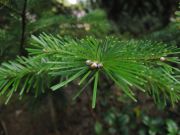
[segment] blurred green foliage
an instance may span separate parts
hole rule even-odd
[[[91,12],[86,12],[82,9],[78,9],[64,6],[56,1],[48,1],[44,2],[43,0],[38,1],[34,0],[28,0],[26,4],[27,4],[25,16],[26,16],[24,25],[22,21],[22,13],[24,2],[24,0],[19,1],[15,0],[4,3],[0,1],[0,16],[2,16],[0,19],[0,54],[1,58],[11,59],[21,52],[20,47],[22,36],[22,32],[24,31],[24,46],[27,46],[29,38],[32,34],[38,34],[42,32],[47,32],[55,34],[59,34],[62,36],[70,36],[79,38],[84,37],[87,35],[93,35],[97,37],[103,37],[109,33],[111,29],[110,23],[107,19],[105,12],[99,9],[95,10]],[[22,30],[23,24],[26,29]],[[77,15],[84,13],[80,17]],[[76,10],[76,14],[72,13]],[[37,7],[38,4],[38,9]]]
[[[111,28],[110,22],[107,19],[106,15],[104,11],[99,9],[97,9],[95,10],[90,12],[83,16],[84,17],[78,18],[69,16],[64,16],[64,19],[61,19],[60,24],[60,35],[69,35],[69,36],[81,38],[86,36],[89,35],[94,36],[100,38],[102,38],[109,34],[112,29]]]
[[[157,31],[155,31],[144,36],[142,37],[145,39],[151,40],[158,41],[166,43],[170,45],[175,45],[180,46],[180,31],[177,27],[176,23],[170,23],[169,25],[164,28]],[[141,36],[140,38],[142,38]]]
[[[97,121],[95,125],[95,133],[98,135],[129,135],[133,134],[140,135],[176,135],[180,134],[180,130],[178,126],[178,123],[172,119],[168,118],[163,119],[163,116],[149,116],[149,113],[146,112],[142,110],[138,107],[134,107],[134,109],[132,105],[127,105],[126,107],[124,106],[123,110],[119,110],[118,108],[113,107],[109,108],[105,113],[104,111],[101,118],[102,122]]]
[[[179,11],[176,12],[176,22],[177,22],[177,25],[180,30],[180,6],[179,6]],[[179,4],[180,5],[180,4]]]

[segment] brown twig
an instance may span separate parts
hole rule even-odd
[[[25,56],[27,56],[27,53],[24,47],[25,42],[26,38],[25,34],[26,32],[26,14],[27,4],[27,0],[24,0],[24,3],[22,12],[21,16],[22,24],[22,31],[21,35],[20,48],[20,55]]]

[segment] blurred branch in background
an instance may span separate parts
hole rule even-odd
[[[177,25],[180,30],[180,3],[179,5],[179,11],[176,12],[176,16],[177,14],[176,19]]]
[[[21,15],[21,19],[22,23],[21,21],[22,29],[21,35],[20,48],[20,55],[23,56],[27,56],[27,53],[24,46],[26,39],[26,22],[27,24],[26,20],[27,22],[26,18],[26,14],[27,10],[26,12],[27,8],[27,0],[24,0],[23,8],[22,11]]]

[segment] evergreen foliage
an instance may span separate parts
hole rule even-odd
[[[40,93],[45,91],[45,89],[49,88],[53,90],[58,90],[76,79],[80,80],[78,84],[83,86],[81,90],[77,92],[76,97],[80,95],[81,93],[89,83],[93,83],[92,107],[95,107],[97,93],[98,87],[102,84],[99,81],[99,77],[103,74],[108,78],[114,81],[122,91],[135,101],[137,100],[133,91],[137,89],[150,94],[154,99],[156,103],[162,103],[166,104],[166,100],[170,100],[173,104],[180,99],[180,94],[179,69],[175,67],[172,63],[179,64],[179,58],[172,55],[175,54],[179,54],[179,49],[175,46],[168,46],[162,43],[147,41],[137,41],[133,40],[127,41],[120,41],[113,37],[107,37],[103,40],[98,40],[93,37],[87,37],[81,40],[77,40],[70,38],[63,38],[59,36],[54,37],[53,35],[42,34],[38,37],[32,36],[31,46],[27,49],[31,57],[28,58],[20,57],[13,61],[2,63],[0,70],[0,83],[1,88],[0,95],[7,95],[8,99],[17,91],[21,97],[25,92],[28,92],[32,89],[36,96]],[[59,79],[59,82],[53,81]]]

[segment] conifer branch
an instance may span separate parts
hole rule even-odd
[[[51,35],[42,34],[38,37],[32,36],[32,46],[27,49],[32,58],[20,58],[15,62],[3,63],[0,69],[1,94],[7,94],[9,98],[13,93],[21,89],[21,93],[23,93],[21,88],[25,89],[34,86],[36,95],[45,83],[39,77],[50,78],[49,87],[53,90],[58,90],[76,79],[80,78],[79,85],[85,85],[91,80],[94,84],[92,103],[93,109],[95,106],[98,87],[102,83],[98,81],[101,74],[105,74],[110,79],[114,81],[119,86],[122,91],[135,101],[137,101],[134,90],[140,90],[151,95],[154,99],[156,103],[162,103],[166,104],[167,100],[171,101],[173,104],[179,101],[180,97],[180,82],[178,76],[180,70],[172,65],[180,63],[180,59],[172,54],[179,54],[180,50],[175,46],[168,46],[158,42],[146,41],[137,41],[133,40],[129,41],[119,41],[118,39],[111,37],[107,37],[103,40],[98,40],[93,37],[88,37],[81,40],[76,40],[69,38],[55,37]],[[56,84],[50,82],[56,78],[68,78]],[[82,93],[81,89],[79,93]]]

